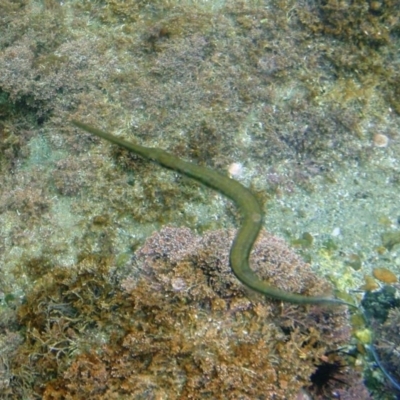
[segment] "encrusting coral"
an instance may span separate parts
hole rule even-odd
[[[249,291],[232,275],[228,262],[228,251],[235,231],[211,231],[200,237],[186,228],[164,227],[160,232],[153,234],[137,252],[132,264],[124,271],[111,268],[113,261],[96,257],[84,257],[75,270],[55,268],[38,281],[18,310],[19,324],[25,327],[25,341],[10,357],[8,363],[13,379],[5,394],[21,393],[22,387],[43,399],[128,399],[134,398],[173,399],[293,399],[303,387],[311,386],[310,377],[331,352],[348,342],[350,334],[346,307],[299,306],[266,301],[263,296]],[[278,238],[263,232],[258,240],[252,256],[252,264],[260,277],[283,289],[310,295],[330,292],[330,284],[313,274],[310,268]],[[337,388],[346,386],[338,382]]]

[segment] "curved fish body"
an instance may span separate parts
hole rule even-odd
[[[146,147],[127,141],[76,120],[71,120],[74,125],[92,134],[124,148],[143,157],[195,180],[217,191],[232,200],[241,212],[242,221],[231,248],[230,255],[230,265],[234,274],[243,284],[257,292],[274,299],[299,304],[344,304],[355,308],[355,306],[339,299],[326,297],[313,297],[287,292],[274,287],[259,279],[250,267],[249,262],[249,256],[263,224],[263,212],[260,204],[252,192],[237,181],[209,168],[185,161],[161,149]]]

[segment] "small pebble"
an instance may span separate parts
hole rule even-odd
[[[360,287],[360,290],[368,291],[372,291],[377,289],[379,288],[379,284],[375,281],[373,277],[369,276],[364,276],[365,284]]]
[[[396,283],[398,280],[395,274],[389,270],[385,268],[375,268],[373,271],[373,276],[380,281],[386,283],[390,284],[391,283]]]
[[[376,147],[387,147],[389,143],[389,138],[385,135],[377,133],[373,135],[373,142]]]
[[[228,170],[230,177],[237,178],[241,176],[243,172],[243,165],[240,163],[233,163],[229,165]]]

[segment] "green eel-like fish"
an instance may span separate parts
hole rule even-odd
[[[278,300],[299,304],[327,304],[355,306],[340,299],[324,297],[311,297],[287,292],[271,286],[259,279],[249,266],[249,256],[263,223],[263,213],[260,204],[251,191],[238,182],[214,170],[181,160],[175,156],[157,148],[144,147],[127,141],[76,120],[71,120],[74,125],[92,134],[107,140],[143,157],[195,180],[219,192],[232,200],[239,209],[243,217],[241,226],[233,242],[230,253],[230,265],[236,277],[245,285],[259,293]]]

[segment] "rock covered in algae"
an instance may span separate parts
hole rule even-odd
[[[140,279],[128,278],[123,286],[136,300],[138,309],[149,311],[151,316],[140,321],[140,336],[133,332],[125,338],[124,344],[132,355],[137,351],[152,360],[145,370],[152,383],[146,385],[141,378],[137,378],[138,387],[171,396],[178,398],[285,399],[294,398],[303,386],[310,386],[310,377],[325,354],[344,344],[349,338],[346,309],[342,308],[302,307],[265,300],[263,296],[248,291],[233,275],[228,263],[228,255],[234,232],[216,231],[207,233],[200,237],[188,229],[180,229],[167,227],[150,237],[137,253]],[[259,239],[252,255],[252,266],[262,278],[283,289],[311,295],[329,292],[330,288],[328,283],[315,275],[301,259],[287,247],[284,241],[264,232]],[[138,289],[147,291],[138,298]],[[169,376],[169,382],[159,378]]]
[[[166,227],[150,237],[127,266],[115,269],[113,259],[100,256],[84,256],[74,268],[43,268],[44,260],[31,260],[29,271],[36,270],[38,275],[24,302],[16,308],[16,321],[6,326],[0,323],[0,333],[7,339],[10,329],[21,330],[23,343],[17,342],[2,354],[8,367],[8,379],[3,391],[5,399],[39,397],[46,400],[61,399],[259,399],[295,399],[303,390],[325,393],[337,390],[347,391],[350,386],[333,379],[315,388],[311,377],[323,364],[337,364],[339,355],[334,352],[349,341],[350,331],[346,307],[297,306],[270,300],[248,290],[233,275],[228,263],[228,254],[235,231],[212,231],[200,236],[185,228]],[[252,254],[251,264],[260,277],[281,288],[308,295],[329,294],[330,285],[314,274],[306,263],[288,248],[283,240],[262,232]]]
[[[362,303],[369,326],[372,333],[372,340],[370,344],[373,348],[375,352],[373,359],[373,367],[375,371],[380,370],[380,372],[376,372],[368,371],[367,377],[368,385],[374,389],[376,395],[380,398],[391,399],[398,398],[398,391],[396,388],[400,387],[400,356],[399,352],[400,344],[400,285],[396,283],[392,285],[385,285],[378,291],[369,292],[365,293]]]

